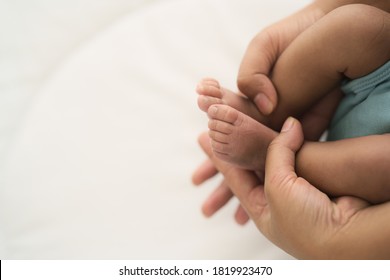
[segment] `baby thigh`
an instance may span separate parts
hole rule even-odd
[[[280,102],[275,115],[283,118],[287,115],[294,115],[298,116],[308,110],[320,99],[340,84],[343,79],[348,78],[354,79],[368,74],[388,61],[390,56],[390,18],[388,13],[367,5],[354,4],[341,7],[329,13],[301,34],[285,51],[275,65],[272,79],[278,92]]]

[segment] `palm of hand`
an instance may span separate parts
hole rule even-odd
[[[348,228],[360,211],[369,206],[367,202],[357,198],[344,196],[333,200],[302,178],[297,176],[294,170],[295,153],[301,146],[303,139],[303,135],[298,122],[296,122],[294,132],[287,137],[282,134],[270,147],[268,153],[266,169],[265,185],[254,172],[240,169],[218,159],[212,153],[206,133],[200,139],[200,143],[203,148],[217,168],[224,176],[234,194],[238,197],[242,205],[259,229],[268,239],[287,252],[298,258],[321,258],[332,255],[332,251],[340,234]]]
[[[346,196],[331,200],[328,196],[317,189],[304,179],[292,176],[289,180],[283,179],[279,186],[273,185],[271,191],[261,185],[253,189],[249,203],[245,206],[252,219],[262,233],[274,243],[292,255],[299,258],[320,258],[331,255],[330,249],[334,248],[332,244],[341,232],[347,229],[347,225],[352,222],[354,216],[361,210],[369,206],[368,203],[360,199]]]

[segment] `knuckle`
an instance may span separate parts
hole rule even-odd
[[[282,145],[281,144],[279,139],[277,138],[275,139],[268,145],[267,150],[267,155],[270,154],[274,153],[274,151],[279,150]]]
[[[240,91],[245,93],[246,92],[250,89],[250,86],[251,82],[250,82],[253,77],[250,75],[245,74],[240,74],[237,79],[237,85]]]
[[[248,74],[242,75],[237,78],[237,85],[240,91],[244,93],[254,93],[252,94],[258,93],[258,91],[264,90],[270,82],[269,83],[269,79],[265,74],[259,73],[251,73],[253,74]]]

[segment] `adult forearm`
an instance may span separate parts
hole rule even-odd
[[[390,200],[390,174],[389,170],[390,162],[390,134],[376,135],[330,142],[306,142],[296,157],[298,175],[304,178],[322,191],[331,196],[337,197],[347,195],[356,196],[364,199],[372,203],[380,203]]]

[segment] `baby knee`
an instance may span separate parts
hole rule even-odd
[[[351,78],[355,78],[367,74],[383,64],[390,58],[390,25],[390,18],[388,13],[372,6],[360,4],[352,4],[340,7],[334,10],[327,15],[328,29],[331,38],[330,43],[339,46],[339,50],[342,50],[343,56],[343,62],[346,70],[344,74]]]
[[[383,32],[385,28],[389,29],[389,13],[372,6],[363,4],[350,4],[339,7],[327,14],[328,20],[333,22],[332,26],[334,30],[333,31],[345,36],[356,36],[356,38],[373,38],[377,37],[379,33]]]

